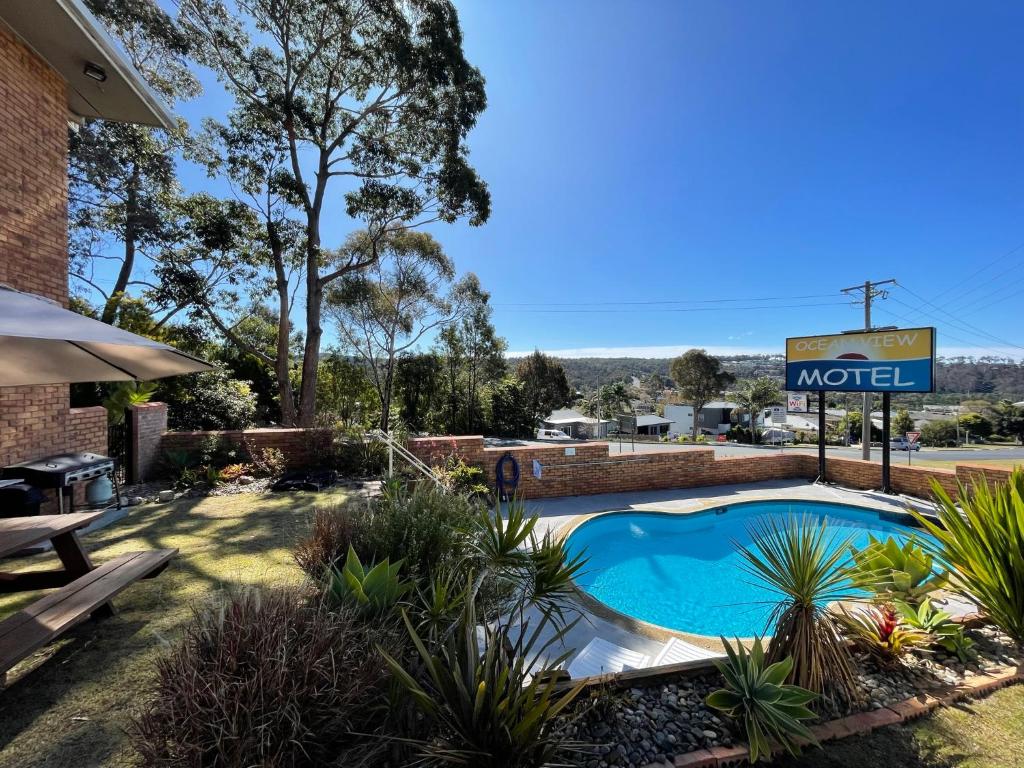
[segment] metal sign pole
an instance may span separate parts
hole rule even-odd
[[[826,482],[826,461],[825,438],[826,426],[825,395],[825,391],[819,391],[818,418],[818,448],[819,482]]]
[[[891,394],[887,391],[882,394],[883,425],[882,430],[882,491],[887,494],[892,493],[890,479],[890,406]]]

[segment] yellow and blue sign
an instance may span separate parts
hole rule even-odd
[[[917,328],[789,338],[786,344],[786,389],[793,391],[896,392],[933,392],[935,388],[935,328]]]

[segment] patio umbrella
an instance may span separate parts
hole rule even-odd
[[[68,310],[47,299],[0,285],[0,387],[7,386],[126,380],[149,380],[180,374],[211,370],[210,364],[167,345],[117,328]]]

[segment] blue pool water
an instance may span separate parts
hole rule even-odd
[[[927,538],[927,533],[885,519],[875,511],[846,505],[815,502],[775,501],[740,503],[692,514],[620,512],[600,516],[580,525],[570,536],[566,546],[575,554],[585,550],[589,560],[584,574],[575,581],[586,593],[619,612],[663,627],[698,634],[748,637],[766,633],[767,619],[779,596],[742,569],[743,559],[735,547],[751,544],[750,528],[763,516],[809,516],[826,521],[827,534],[840,541],[851,537],[854,547],[867,545],[869,533],[881,539],[892,535],[902,542],[912,535]]]

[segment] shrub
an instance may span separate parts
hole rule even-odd
[[[285,456],[281,450],[273,447],[264,447],[249,450],[250,456],[246,468],[253,476],[260,477],[274,478],[282,476],[286,468]]]
[[[433,736],[419,745],[424,759],[434,764],[477,765],[498,768],[536,767],[562,763],[566,752],[578,746],[566,741],[560,716],[584,688],[581,683],[562,690],[556,675],[550,673],[572,656],[572,650],[548,661],[540,661],[547,651],[561,643],[569,627],[549,632],[547,619],[542,617],[535,627],[526,626],[520,631],[503,624],[494,628],[484,625],[484,642],[482,648],[477,635],[478,623],[472,601],[466,601],[463,614],[437,650],[431,650],[416,631],[408,617],[403,618],[418,655],[420,668],[409,668],[385,654],[389,668],[426,719],[433,725]]]
[[[382,615],[394,607],[398,601],[411,587],[410,583],[401,579],[399,573],[402,563],[401,559],[393,563],[386,559],[368,568],[363,565],[350,545],[344,565],[341,569],[332,567],[328,575],[326,587],[326,595],[333,606],[351,605],[363,617]]]
[[[330,448],[330,463],[341,475],[360,477],[379,477],[385,473],[388,461],[387,447],[379,441],[365,438],[361,435],[336,437]]]
[[[905,654],[915,647],[923,645],[930,639],[926,633],[912,626],[904,624],[899,613],[891,603],[880,606],[867,606],[852,613],[843,610],[837,617],[848,638],[883,665],[892,665],[898,663]]]
[[[849,538],[841,541],[826,533],[825,524],[810,517],[790,517],[784,523],[766,518],[752,530],[753,549],[741,549],[745,570],[784,596],[770,615],[769,626],[774,628],[768,650],[768,661],[773,663],[792,658],[791,682],[816,693],[845,700],[852,698],[854,686],[850,655],[841,635],[836,617],[825,608],[829,602],[852,599],[851,586],[842,563],[850,546]]]
[[[457,493],[464,493],[472,495],[487,495],[490,489],[486,483],[485,471],[481,468],[467,464],[458,454],[451,454],[438,466],[433,469],[447,490]]]
[[[861,550],[851,549],[853,561],[849,571],[854,586],[870,591],[882,602],[901,601],[916,605],[925,600],[929,594],[944,587],[947,581],[947,574],[935,572],[934,557],[913,540],[908,538],[901,546],[892,536],[883,541],[869,534],[869,544]]]
[[[270,766],[285,768],[332,763],[355,740],[351,733],[370,730],[375,705],[388,679],[376,646],[390,647],[389,633],[379,625],[369,628],[345,612],[330,612],[304,601],[303,597],[290,589],[261,592],[249,590],[198,610],[180,642],[157,665],[157,688],[154,696],[131,726],[134,743],[145,765],[204,768],[208,766]]]
[[[797,686],[784,684],[792,671],[793,661],[788,657],[772,664],[767,664],[760,637],[755,637],[752,649],[749,653],[738,639],[735,650],[723,636],[721,637],[728,659],[714,662],[725,679],[726,687],[715,691],[707,696],[706,703],[742,724],[749,747],[751,763],[756,762],[763,757],[770,757],[773,747],[777,745],[794,755],[800,752],[800,739],[817,743],[808,727],[801,721],[813,719],[815,715],[806,705],[817,697],[814,693]]]
[[[926,600],[917,606],[897,602],[897,607],[903,620],[906,624],[927,634],[933,643],[954,654],[963,662],[968,662],[974,655],[974,641],[965,635],[963,624],[953,621],[950,614],[935,608],[930,600]]]
[[[253,425],[256,417],[256,396],[252,391],[249,382],[232,379],[224,367],[218,367],[214,370],[175,377],[161,381],[159,390],[155,397],[168,404],[168,424],[172,430],[207,430],[244,429]]]
[[[358,509],[356,501],[337,507],[318,508],[315,510],[309,534],[298,541],[293,552],[293,556],[300,568],[315,581],[319,582],[329,568],[342,562],[343,555],[355,541],[357,528],[360,524],[360,515],[354,511]]]
[[[914,510],[910,511],[935,539],[924,546],[952,571],[951,587],[981,608],[989,619],[1018,643],[1024,643],[1024,469],[1013,470],[1007,482],[998,482],[991,490],[983,478],[974,481],[970,490],[958,481],[959,506],[936,481],[932,481],[933,494],[937,503],[937,523]]]
[[[922,444],[926,446],[941,447],[948,447],[956,445],[958,436],[957,423],[955,420],[938,420],[926,423],[922,426],[920,439]]]
[[[228,482],[233,482],[246,473],[247,465],[240,463],[234,463],[223,467],[220,471],[220,476],[223,481]]]

